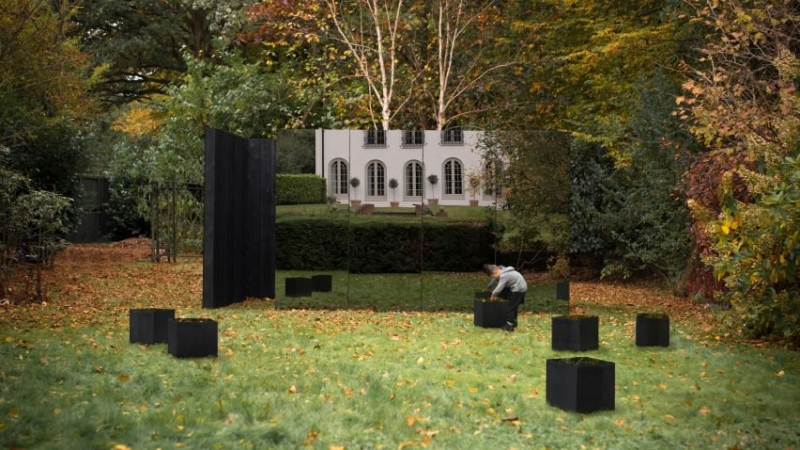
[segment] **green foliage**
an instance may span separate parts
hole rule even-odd
[[[639,102],[630,122],[633,135],[629,162],[618,166],[614,172],[615,189],[606,191],[606,213],[603,221],[613,246],[607,253],[607,261],[602,273],[606,275],[620,275],[626,277],[639,273],[659,273],[673,285],[680,284],[690,252],[689,226],[690,218],[684,197],[680,191],[682,176],[688,166],[689,149],[693,145],[691,136],[673,114],[675,107],[673,89],[663,76],[657,76],[646,83],[638,83]]]
[[[276,155],[277,163],[276,172],[282,174],[287,174],[314,173],[315,169],[315,130],[280,130],[277,135],[276,146]]]
[[[72,200],[52,192],[34,189],[29,179],[5,168],[0,165],[0,217],[4,217],[0,224],[0,294],[5,296],[8,282],[7,277],[11,275],[15,266],[21,263],[36,263],[41,271],[42,266],[52,266],[56,254],[65,248],[67,243],[62,237],[69,230],[66,219],[66,215]],[[36,284],[36,292],[29,292],[22,294],[42,299],[42,287],[40,282]]]
[[[732,195],[731,174],[725,177],[722,187],[723,205],[718,219],[709,222],[708,230],[713,240],[714,256],[706,259],[713,266],[716,278],[724,281],[726,289],[723,297],[730,302],[733,314],[732,320],[750,336],[774,338],[800,344],[800,263],[800,157],[794,156],[775,162],[766,174],[760,174],[742,169],[741,176],[746,180],[756,200],[752,202],[736,201]]]
[[[705,228],[706,234],[698,233],[704,262],[714,268],[715,279],[725,283],[718,295],[730,302],[733,312],[730,324],[740,332],[752,336],[783,340],[795,344],[800,341],[797,325],[800,312],[797,271],[798,257],[798,151],[800,140],[800,97],[797,93],[800,72],[797,54],[786,49],[798,48],[800,38],[796,32],[800,17],[793,1],[734,1],[718,3],[690,2],[695,8],[693,20],[706,27],[707,40],[698,51],[703,55],[703,66],[688,73],[688,79],[683,86],[687,94],[676,99],[684,107],[683,116],[691,125],[693,134],[710,149],[695,167],[709,167],[714,177],[721,180],[717,198],[709,194],[709,186],[698,176],[689,178],[692,210],[699,230]]]
[[[479,147],[483,160],[495,169],[491,181],[493,189],[502,190],[511,215],[500,238],[498,251],[522,251],[537,247],[542,242],[546,242],[551,253],[566,254],[569,244],[569,227],[567,223],[570,205],[570,137],[567,133],[551,132],[489,132],[482,135]]]
[[[168,0],[162,1],[144,0],[133,3],[110,0],[81,0],[75,19],[77,29],[75,33],[87,53],[94,55],[95,76],[100,80],[96,90],[109,102],[114,103],[151,99],[165,92],[170,84],[178,81],[187,68],[182,53],[187,52],[195,57],[209,60],[220,57],[213,41],[222,40],[229,42],[241,30],[246,19],[246,6],[255,2],[247,0],[231,0],[223,3],[206,0]]]
[[[150,236],[150,219],[143,213],[147,210],[143,208],[142,203],[145,197],[147,182],[141,179],[116,178],[109,183],[109,199],[104,209],[109,221],[108,225],[110,234],[109,239],[116,241],[131,237],[144,236]]]
[[[308,174],[276,174],[276,204],[282,205],[297,204],[317,204],[326,202],[326,192],[325,179],[316,175]]]
[[[570,240],[569,253],[577,255],[587,255],[602,262],[606,253],[610,252],[614,245],[609,238],[605,222],[606,212],[606,197],[617,189],[613,178],[614,170],[614,160],[600,144],[587,142],[581,139],[574,139],[570,164],[571,193],[569,222],[570,230]]]

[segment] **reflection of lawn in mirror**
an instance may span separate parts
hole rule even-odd
[[[278,271],[277,276],[277,298],[275,303],[278,308],[367,309],[382,311],[401,310],[438,310],[472,312],[474,292],[484,289],[488,280],[482,272],[463,273],[425,272],[421,274],[349,274],[345,272],[320,272]],[[333,275],[333,290],[329,292],[314,292],[311,297],[286,298],[284,294],[285,277],[309,277],[317,273],[328,273]],[[546,312],[555,312],[555,286],[530,283],[523,311]]]
[[[469,221],[482,222],[486,220],[488,214],[494,215],[495,210],[491,207],[449,206],[443,206],[447,216],[443,217],[427,214],[421,218],[416,216],[414,207],[376,207],[374,213],[369,215],[354,214],[358,208],[340,203],[332,204],[278,205],[276,211],[277,221],[300,219],[317,218],[350,220],[354,222],[395,221],[409,222],[432,221],[451,221],[460,222]],[[504,210],[497,210],[498,220],[509,213]],[[430,208],[434,214],[440,210],[435,206]]]

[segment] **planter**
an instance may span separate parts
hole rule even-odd
[[[401,202],[395,201],[391,201],[390,204],[391,207],[394,208],[398,207],[400,203]]]
[[[428,199],[428,204],[431,206],[438,206],[438,199]]]
[[[637,314],[636,321],[636,345],[641,347],[652,346],[668,347],[670,338],[669,325],[669,317],[665,314],[643,314]]]
[[[448,215],[449,214],[445,211],[438,211],[440,212],[436,212],[435,215],[437,217],[447,217]]]
[[[298,278],[286,278],[285,283],[285,297],[306,297],[312,295],[312,282],[311,278],[296,277]]]
[[[168,337],[168,321],[175,318],[175,309],[165,309],[147,308],[145,309],[131,309],[129,313],[130,343],[139,343],[148,344],[167,343]]]
[[[562,300],[569,301],[570,297],[569,288],[569,282],[564,281],[556,284],[556,300]]]
[[[580,351],[595,350],[599,348],[599,321],[597,316],[564,315],[566,316],[556,316],[552,318],[552,349],[557,350]]]
[[[615,409],[615,363],[592,358],[576,357],[577,358],[548,359],[546,363],[546,400],[549,405],[568,411],[583,413]]]
[[[474,305],[474,325],[485,328],[500,328],[505,324],[507,315],[508,305],[508,301],[490,301],[491,296],[491,292],[475,292]]]
[[[168,353],[178,358],[204,357],[209,356],[217,356],[218,352],[218,326],[217,322],[211,319],[195,318],[179,318],[169,320],[168,339]]]
[[[332,291],[332,275],[315,275],[311,277],[312,291],[317,292],[328,292]]]
[[[354,206],[360,206],[362,201],[360,200],[351,200],[351,205]]]
[[[473,199],[469,200],[469,205],[472,206],[478,206],[479,204],[479,200],[476,200]]]

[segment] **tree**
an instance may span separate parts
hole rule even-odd
[[[724,289],[719,293],[732,307],[732,323],[745,335],[774,338],[797,344],[800,338],[796,324],[800,319],[800,284],[796,273],[800,261],[800,238],[798,234],[800,183],[797,158],[800,139],[800,97],[797,92],[800,75],[797,52],[800,47],[800,16],[794,3],[787,0],[774,2],[733,0],[725,3],[689,1],[694,10],[691,20],[703,25],[708,35],[707,43],[697,50],[704,56],[694,64],[686,64],[685,96],[678,97],[677,102],[685,107],[683,118],[691,125],[692,131],[709,149],[705,161],[742,161],[721,171],[717,202],[704,200],[709,196],[695,195],[689,200],[696,222],[706,230],[708,247],[703,260],[713,268],[716,279],[724,282]]]
[[[37,133],[58,122],[69,123],[74,120],[83,120],[92,110],[92,103],[84,96],[91,82],[84,74],[89,59],[77,49],[75,40],[69,38],[70,18],[77,2],[37,0],[10,0],[0,4],[0,148],[13,146],[17,144],[30,141]]]
[[[245,20],[246,6],[254,2],[247,0],[234,0],[222,2],[207,0],[142,0],[134,2],[122,2],[114,0],[83,0],[75,16],[77,27],[75,33],[85,50],[95,56],[95,74],[100,81],[96,88],[108,102],[117,103],[151,98],[164,93],[167,87],[178,81],[187,68],[182,54],[188,53],[199,59],[213,59],[218,56],[214,41],[229,42],[241,30]]]
[[[367,85],[370,95],[379,105],[381,111],[376,115],[369,102],[369,112],[374,128],[390,129],[390,121],[408,101],[408,97],[403,99],[395,106],[395,97],[398,87],[398,39],[401,31],[403,0],[355,0],[351,3],[339,0],[325,0],[339,39],[346,47],[350,55],[355,61],[360,74]],[[414,75],[407,81],[409,85],[413,85]]]

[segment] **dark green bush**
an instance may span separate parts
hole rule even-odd
[[[353,273],[416,273],[422,271],[441,271],[468,272],[480,270],[483,263],[493,261],[492,236],[488,226],[469,224],[428,224],[374,223],[349,224],[343,221],[312,220],[279,222],[276,229],[277,245],[277,267],[281,270],[348,270]],[[347,246],[348,236],[353,245]]]
[[[276,202],[278,205],[299,204],[317,204],[326,202],[326,190],[325,179],[316,175],[310,174],[277,174],[276,179]]]

